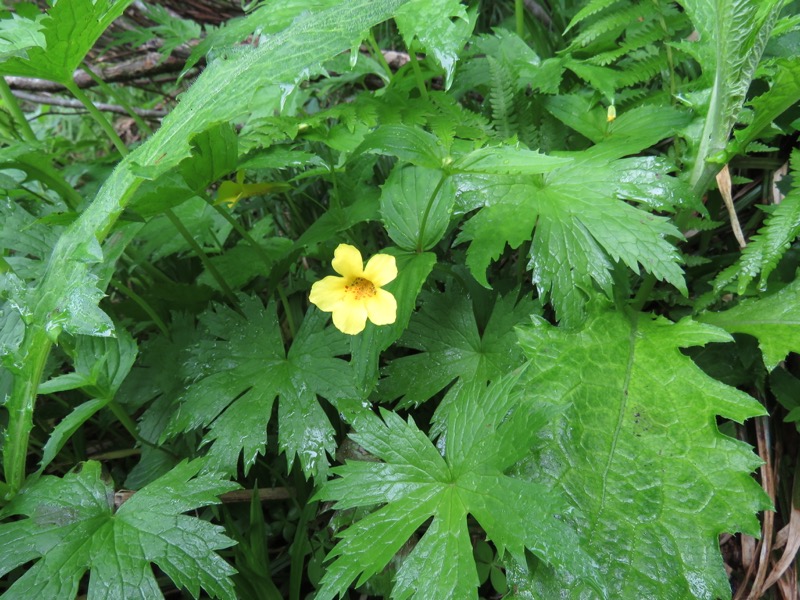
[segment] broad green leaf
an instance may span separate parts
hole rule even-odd
[[[609,160],[637,153],[675,135],[677,131],[688,125],[690,118],[689,114],[674,107],[668,106],[645,105],[619,112],[617,118],[612,122],[607,122],[607,107],[594,105],[589,98],[577,95],[560,95],[546,98],[545,105],[547,110],[566,125],[574,129],[595,143],[597,147],[591,149],[592,155]]]
[[[183,462],[163,477],[140,490],[114,513],[114,490],[101,474],[101,464],[91,461],[82,464],[79,470],[64,477],[42,476],[3,510],[4,516],[18,515],[29,517],[0,525],[0,573],[4,574],[30,561],[36,562],[3,593],[6,599],[52,598],[67,599],[76,597],[82,577],[90,571],[88,597],[125,598],[163,598],[151,566],[156,565],[178,586],[197,598],[201,588],[213,598],[232,599],[236,597],[230,578],[234,571],[216,552],[233,544],[219,526],[181,513],[217,503],[217,495],[238,488],[237,484],[221,480],[211,475],[197,475],[203,465],[203,461]]]
[[[701,321],[720,327],[731,333],[743,333],[754,336],[758,339],[766,367],[770,371],[776,367],[780,361],[784,360],[789,352],[800,352],[800,280],[796,280],[776,293],[757,299],[745,299],[733,308],[719,312],[706,312],[696,317]]]
[[[0,62],[0,74],[42,78],[68,85],[73,83],[73,74],[95,42],[113,21],[121,14],[133,0],[71,0],[67,2],[58,2],[48,10],[46,16],[36,19],[35,25],[29,22],[23,26],[29,30],[41,27],[40,34],[44,36],[43,41],[39,34],[35,35],[36,44],[27,45],[23,56],[12,57]],[[20,22],[14,30],[24,25]]]
[[[180,166],[181,173],[188,186],[197,192],[204,192],[208,186],[236,170],[238,162],[238,137],[233,127],[229,123],[216,125],[192,138],[193,153],[191,157],[184,160]]]
[[[413,40],[417,39],[445,72],[445,89],[450,87],[458,57],[471,33],[476,20],[476,13],[470,14],[460,0],[439,0],[435,3],[424,0],[410,0],[407,4],[396,11],[395,18],[398,27],[408,47],[412,48]]]
[[[381,215],[390,238],[401,248],[408,251],[426,251],[436,245],[446,232],[455,200],[455,191],[452,179],[441,171],[397,163],[383,186],[380,199]]]
[[[208,334],[191,352],[188,365],[192,383],[182,395],[162,438],[170,437],[179,432],[211,426],[203,441],[209,445],[209,466],[225,472],[235,472],[240,453],[246,474],[258,455],[265,452],[268,425],[275,399],[279,396],[279,442],[290,466],[297,455],[305,475],[324,477],[328,467],[327,453],[335,451],[334,432],[327,416],[317,400],[317,394],[335,403],[338,398],[352,398],[356,396],[349,364],[335,356],[347,353],[347,342],[332,328],[322,328],[327,316],[313,309],[308,313],[287,355],[285,351],[274,305],[264,308],[258,298],[246,297],[241,300],[243,315],[220,305],[200,316]]]
[[[406,331],[397,344],[419,352],[395,359],[383,370],[384,377],[378,385],[382,399],[389,401],[400,398],[400,406],[419,405],[444,389],[456,379],[486,381],[494,380],[520,366],[523,359],[517,343],[514,328],[521,323],[528,321],[534,310],[534,304],[527,298],[518,301],[514,293],[497,298],[488,321],[483,328],[479,329],[470,296],[452,285],[445,293],[427,294],[423,296],[422,307],[412,318]]]
[[[449,167],[449,171],[457,173],[528,175],[546,173],[570,163],[573,159],[549,156],[538,152],[510,146],[501,146],[497,147],[485,147],[471,152],[458,159]]]
[[[356,419],[353,440],[384,462],[351,461],[333,471],[341,477],[327,482],[316,496],[323,500],[335,500],[339,509],[382,504],[381,508],[359,520],[339,535],[341,539],[328,556],[334,559],[323,578],[318,598],[326,600],[343,594],[357,576],[359,584],[381,570],[419,526],[433,516],[433,522],[397,571],[392,598],[477,598],[478,577],[465,517],[471,513],[495,544],[521,559],[526,548],[559,571],[592,580],[592,561],[584,554],[573,532],[561,522],[559,515],[565,506],[547,487],[511,478],[502,473],[518,458],[525,455],[552,413],[545,404],[523,401],[513,389],[519,375],[508,375],[488,387],[478,380],[460,387],[448,416],[444,457],[411,419],[407,422],[394,413],[382,410],[382,420],[369,412]]]
[[[719,550],[718,537],[721,532],[743,532],[757,536],[761,530],[754,513],[769,507],[768,499],[749,473],[761,463],[750,447],[719,432],[715,419],[718,415],[738,422],[767,412],[755,399],[704,374],[679,348],[730,340],[729,335],[716,328],[685,319],[677,323],[643,314],[627,315],[594,307],[583,329],[570,332],[535,318],[533,325],[519,330],[520,344],[531,360],[525,384],[535,390],[540,401],[570,405],[544,432],[541,440],[517,474],[559,492],[578,511],[567,516],[588,554],[601,566],[598,574],[608,587],[608,598],[730,598],[731,591]],[[525,575],[518,571],[510,583],[519,590],[517,597],[566,598],[597,598],[577,576],[565,577],[546,567]]]
[[[638,274],[640,266],[658,278],[669,282],[685,293],[679,253],[664,237],[680,237],[679,231],[663,217],[654,216],[617,199],[626,191],[619,178],[625,172],[604,161],[577,160],[571,164],[541,176],[460,176],[458,201],[464,211],[483,207],[463,225],[456,242],[468,241],[467,264],[476,280],[488,287],[486,268],[501,255],[507,243],[513,250],[532,238],[529,268],[541,296],[550,298],[559,319],[566,324],[576,324],[582,319],[585,302],[596,293],[595,286],[608,296],[612,290],[612,261],[621,262]]]
[[[397,124],[378,127],[375,131],[368,135],[355,151],[355,155],[366,152],[377,152],[395,156],[404,161],[422,167],[433,169],[441,168],[446,158],[446,153],[437,137],[418,127],[414,127],[407,125]]]

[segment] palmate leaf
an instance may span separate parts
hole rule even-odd
[[[573,325],[582,321],[585,303],[594,293],[595,286],[607,294],[611,293],[612,284],[611,271],[613,261],[619,261],[638,273],[640,266],[658,278],[671,283],[685,294],[686,290],[677,250],[664,237],[680,237],[680,232],[663,217],[654,216],[618,199],[626,190],[623,163],[636,158],[613,162],[602,160],[580,160],[541,176],[460,176],[458,202],[464,211],[482,208],[464,224],[457,242],[469,241],[467,264],[476,280],[487,286],[486,269],[491,261],[498,258],[507,244],[513,249],[532,238],[529,269],[541,296],[549,297],[562,324]]]
[[[384,504],[381,508],[358,521],[340,534],[341,539],[328,556],[335,559],[324,576],[317,598],[327,600],[343,594],[357,576],[359,584],[382,569],[419,526],[434,517],[429,528],[399,568],[391,597],[398,599],[415,598],[477,598],[478,578],[465,517],[471,513],[497,547],[523,561],[526,547],[559,572],[570,573],[592,583],[594,563],[583,552],[574,534],[562,521],[564,505],[548,487],[508,477],[503,472],[527,453],[537,433],[556,412],[551,404],[525,401],[513,389],[520,374],[506,376],[488,387],[482,382],[465,383],[455,395],[448,417],[444,457],[411,419],[407,422],[393,412],[382,411],[382,420],[369,412],[354,421],[354,441],[385,462],[351,461],[333,471],[341,477],[327,482],[316,497],[323,500],[335,500],[339,509]]]
[[[88,597],[143,599],[163,598],[150,564],[155,564],[179,587],[186,589],[197,599],[201,588],[212,597],[232,600],[236,597],[230,576],[235,572],[216,552],[234,543],[222,533],[222,528],[199,518],[187,516],[180,513],[218,503],[217,495],[240,487],[211,475],[197,475],[203,465],[203,460],[185,462],[138,492],[114,513],[114,490],[102,476],[100,462],[85,462],[79,471],[60,478],[43,476],[15,498],[3,511],[4,516],[18,515],[30,517],[0,525],[0,573],[4,574],[30,561],[36,561],[3,595],[4,599],[56,598],[68,600],[76,597],[83,574],[90,570]]]
[[[523,358],[517,344],[514,329],[517,325],[528,320],[534,305],[527,297],[517,302],[515,293],[497,299],[486,326],[480,331],[469,295],[449,288],[447,293],[439,293],[426,296],[419,311],[413,317],[398,345],[420,351],[416,354],[395,359],[385,369],[379,387],[382,399],[388,401],[401,398],[400,407],[421,404],[442,390],[458,378],[465,380],[489,381],[494,380],[520,366]]]
[[[757,299],[748,299],[728,310],[717,312],[707,312],[698,316],[698,320],[718,326],[732,333],[744,333],[757,337],[766,368],[771,371],[791,352],[800,352],[800,280],[796,280],[776,293]]]
[[[330,400],[355,397],[352,372],[347,362],[335,357],[348,353],[348,341],[332,328],[324,328],[326,315],[313,309],[307,314],[287,354],[284,349],[274,304],[264,308],[256,297],[242,298],[242,315],[224,306],[218,306],[199,317],[209,333],[192,352],[187,365],[192,383],[182,396],[162,439],[172,436],[179,432],[212,425],[204,440],[210,444],[209,466],[227,472],[235,472],[240,453],[247,473],[258,455],[265,451],[267,431],[274,401],[279,395],[279,443],[290,465],[297,455],[306,476],[325,476],[328,466],[326,453],[332,454],[335,448],[333,427],[317,399],[318,394]]]
[[[718,534],[739,531],[758,536],[761,528],[753,513],[769,507],[769,501],[749,473],[761,463],[748,445],[720,434],[714,419],[718,415],[740,422],[766,412],[753,398],[706,375],[679,348],[730,340],[724,331],[686,319],[677,323],[643,314],[626,315],[594,306],[583,330],[569,332],[540,320],[519,332],[520,344],[532,360],[526,383],[539,393],[542,401],[570,402],[562,417],[552,422],[518,475],[560,491],[578,511],[570,518],[585,549],[600,566],[610,598],[730,598],[730,587],[719,551]],[[520,569],[512,579],[520,598],[597,598],[578,578],[563,578],[548,567],[523,575]]]

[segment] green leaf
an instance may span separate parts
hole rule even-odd
[[[441,168],[447,155],[437,137],[420,128],[399,124],[381,126],[367,136],[354,152],[355,156],[365,152],[376,152],[393,155],[404,161],[415,165],[432,169]]]
[[[10,17],[0,20],[0,60],[4,61],[13,57],[24,59],[28,58],[27,50],[33,48],[41,48],[46,46],[46,41],[42,32],[43,26],[41,22],[45,15],[41,15],[34,19],[23,18],[13,12]]]
[[[526,384],[537,392],[540,401],[571,405],[543,432],[542,442],[519,469],[519,475],[556,490],[578,511],[567,516],[587,551],[598,564],[610,598],[729,598],[731,590],[719,550],[718,535],[725,531],[759,535],[760,526],[753,513],[770,507],[768,499],[749,473],[761,463],[748,445],[720,434],[715,419],[717,415],[739,422],[767,412],[755,399],[704,374],[679,348],[730,340],[722,330],[685,319],[677,323],[643,314],[630,315],[594,308],[583,330],[570,332],[537,319],[532,326],[518,330],[523,351],[532,359]],[[566,577],[542,567],[524,576],[518,571],[510,583],[518,588],[518,597],[596,598],[578,577]]]
[[[238,164],[238,137],[233,127],[227,123],[216,125],[192,138],[193,153],[192,157],[185,159],[180,165],[180,171],[189,187],[197,192],[204,192],[209,185],[221,179],[235,170]]]
[[[23,43],[24,55],[9,58],[0,63],[0,74],[47,79],[71,86],[73,79],[73,73],[100,36],[115,19],[122,14],[132,0],[72,0],[68,2],[58,2],[48,10],[46,16],[24,24],[18,23],[14,30],[19,33],[19,27],[23,27],[30,32],[41,27],[40,33],[35,34],[29,43]]]
[[[720,327],[731,333],[744,333],[756,337],[763,355],[764,363],[769,371],[773,370],[780,361],[784,360],[789,352],[800,352],[800,280],[796,280],[779,291],[759,299],[749,299],[741,301],[736,307],[720,312],[706,312],[696,317],[701,321]]]
[[[706,81],[711,89],[706,116],[702,131],[692,138],[699,140],[696,150],[695,162],[689,175],[689,181],[697,193],[702,193],[718,169],[718,165],[707,163],[708,159],[723,151],[727,145],[731,131],[738,118],[744,100],[773,27],[782,8],[781,0],[768,0],[762,3],[751,0],[683,0],[679,2],[685,9],[699,33],[699,41],[683,43],[680,48],[690,53],[702,67]]]
[[[397,163],[383,186],[380,200],[382,217],[390,237],[402,250],[415,251],[423,251],[432,248],[443,236],[448,226],[455,198],[455,191],[452,179],[441,171]]]
[[[206,34],[194,48],[184,67],[184,74],[198,62],[211,52],[232,47],[254,34],[259,35],[269,35],[277,33],[290,26],[295,19],[303,13],[314,12],[337,5],[340,0],[282,0],[281,4],[276,3],[260,6],[245,16],[228,20],[223,27],[213,28],[207,25]]]
[[[617,178],[624,170],[615,168],[614,163],[583,159],[541,176],[461,176],[458,183],[461,193],[456,197],[464,211],[482,207],[463,227],[456,242],[471,242],[467,252],[467,264],[477,281],[488,287],[486,272],[489,263],[501,255],[507,243],[513,249],[532,238],[529,268],[541,296],[550,298],[559,319],[566,324],[575,324],[582,319],[586,300],[595,294],[595,286],[609,296],[612,285],[612,261],[619,261],[638,273],[640,266],[658,278],[670,282],[683,292],[686,290],[677,250],[665,240],[665,236],[680,237],[680,232],[663,217],[654,216],[617,199],[626,189]]]
[[[199,518],[186,516],[181,513],[217,503],[219,494],[238,488],[237,484],[223,481],[211,475],[196,476],[203,465],[203,461],[183,462],[169,473],[141,490],[114,512],[114,490],[102,476],[100,463],[91,461],[62,479],[45,475],[15,498],[3,511],[5,516],[17,515],[30,517],[0,525],[0,573],[4,574],[30,561],[37,561],[3,593],[7,599],[48,598],[75,598],[83,575],[90,570],[88,597],[129,598],[163,598],[150,564],[156,565],[179,587],[183,587],[196,599],[202,587],[211,597],[233,600],[236,596],[230,577],[234,571],[215,551],[231,546],[231,540],[224,536],[221,528]]]
[[[450,171],[456,173],[529,175],[549,172],[570,163],[573,159],[549,156],[539,152],[510,146],[501,146],[497,147],[484,147],[471,152],[456,160],[450,167]]]
[[[607,122],[607,109],[602,106],[595,106],[587,97],[576,95],[561,95],[546,98],[545,107],[552,115],[596,144],[590,151],[593,156],[609,160],[627,155],[635,154],[673,136],[680,130],[689,124],[691,114],[670,106],[645,105],[619,112],[617,118],[612,122]]]
[[[396,11],[395,18],[399,29],[409,49],[416,38],[445,72],[445,89],[450,87],[458,57],[471,33],[475,23],[476,12],[470,15],[460,0],[442,0],[435,2],[424,0],[411,0]]]
[[[418,353],[394,359],[385,369],[379,387],[382,399],[388,401],[401,398],[400,407],[419,405],[450,385],[455,379],[485,381],[494,380],[520,366],[523,358],[517,344],[514,328],[519,324],[528,320],[535,307],[527,297],[517,302],[517,295],[513,293],[497,298],[485,327],[479,328],[470,296],[451,285],[446,293],[426,294],[420,310],[412,318],[407,330],[397,344],[418,351]]]
[[[766,92],[752,99],[749,103],[754,112],[753,120],[743,129],[734,131],[736,143],[733,148],[733,152],[745,150],[751,142],[759,137],[770,125],[773,121],[800,100],[800,57],[777,59],[774,64],[774,71],[767,80],[770,86]]]
[[[497,545],[522,558],[526,547],[555,568],[592,580],[592,561],[584,554],[572,531],[559,520],[563,504],[546,487],[510,478],[502,472],[526,452],[552,413],[542,404],[522,401],[513,390],[519,374],[506,377],[488,387],[478,381],[463,385],[455,397],[448,418],[444,457],[410,419],[407,423],[393,412],[382,411],[382,420],[367,412],[354,423],[357,433],[351,437],[366,450],[385,462],[351,461],[334,471],[341,477],[327,482],[317,495],[320,500],[336,500],[336,508],[383,505],[339,534],[341,539],[328,556],[335,559],[324,576],[318,598],[326,600],[342,594],[360,573],[359,584],[381,570],[419,526],[433,516],[433,522],[397,571],[393,598],[477,598],[478,577],[465,516],[470,513]]]
[[[290,466],[297,455],[306,476],[324,477],[328,467],[327,455],[335,451],[334,432],[329,420],[317,399],[319,395],[335,403],[336,399],[356,397],[349,363],[335,357],[347,353],[347,342],[333,328],[323,328],[327,316],[313,309],[307,314],[287,355],[284,349],[274,304],[264,308],[256,297],[244,297],[241,304],[243,315],[220,305],[199,317],[208,333],[192,351],[188,366],[192,383],[183,393],[161,440],[179,432],[210,426],[203,443],[209,444],[209,467],[234,473],[241,453],[246,474],[258,456],[265,452],[267,431],[274,401],[279,396],[279,442]]]
[[[50,464],[70,438],[87,420],[113,400],[118,390],[127,376],[137,355],[136,344],[127,331],[119,329],[114,338],[103,338],[92,336],[79,336],[72,352],[75,369],[73,373],[57,376],[41,384],[38,389],[38,394],[47,394],[60,391],[80,388],[93,399],[78,406],[53,429],[43,449],[39,470],[39,474]]]

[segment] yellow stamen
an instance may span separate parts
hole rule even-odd
[[[364,278],[358,277],[349,285],[345,286],[345,290],[353,295],[356,300],[359,300],[363,298],[370,298],[376,296],[376,288],[372,282]]]

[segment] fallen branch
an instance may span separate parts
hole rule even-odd
[[[47,94],[33,94],[21,91],[12,91],[13,95],[19,99],[37,104],[60,106],[80,109],[85,110],[84,106],[77,100],[69,98],[64,98]],[[163,118],[168,112],[163,109],[143,109],[135,107],[131,109],[138,115],[145,118],[158,119]],[[101,111],[127,115],[129,114],[125,107],[119,105],[103,103],[96,103],[95,106]]]

